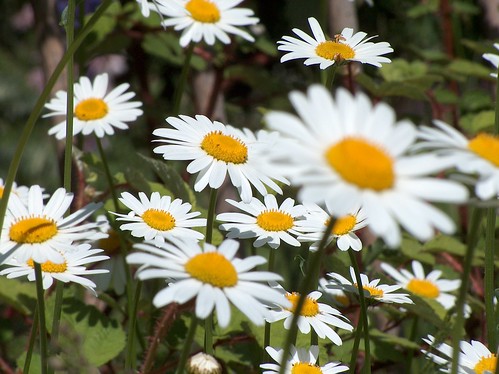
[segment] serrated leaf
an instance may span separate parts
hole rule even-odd
[[[410,238],[403,238],[401,245],[401,252],[408,257],[415,260],[432,265],[436,264],[434,256],[430,253],[424,252],[423,246],[419,242],[414,239]]]
[[[473,76],[474,77],[486,78],[489,79],[490,77],[491,70],[487,68],[482,64],[462,59],[454,59],[446,68],[452,73],[456,73],[464,76],[465,77]]]
[[[468,133],[473,134],[493,128],[495,119],[495,112],[492,110],[488,110],[473,114],[469,114],[461,117],[460,124]]]
[[[13,307],[17,310],[25,315],[29,315],[34,311],[36,304],[36,291],[34,282],[23,282],[17,279],[8,279],[5,277],[0,277],[0,300],[4,302],[4,303]]]
[[[404,304],[404,308],[409,311],[439,328],[443,328],[447,327],[444,322],[444,319],[446,315],[446,312],[442,305],[437,302],[437,301],[421,297],[407,290],[404,291],[409,292],[411,300],[415,303],[413,304]]]
[[[428,71],[427,65],[424,62],[418,61],[409,62],[403,59],[394,59],[391,64],[386,65],[381,69],[379,71],[384,80],[388,82],[403,82],[408,80],[422,77],[426,75]]]
[[[434,238],[423,245],[424,251],[439,252],[444,252],[460,256],[464,256],[466,249],[466,245],[460,241],[453,237],[445,235],[439,235]]]

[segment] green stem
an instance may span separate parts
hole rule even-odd
[[[109,165],[100,138],[97,136],[95,136],[96,142],[101,159],[103,164],[104,170],[109,187],[113,202],[114,208],[116,212],[119,212],[119,205],[115,187],[111,172],[110,171]]]
[[[36,305],[33,317],[33,321],[30,336],[29,335],[28,347],[27,351],[23,368],[23,373],[29,373],[31,361],[34,345],[36,338],[38,327],[39,318],[38,313],[38,308]]]
[[[135,341],[136,331],[137,313],[140,297],[142,284],[139,280],[135,288],[134,298],[133,305],[130,315],[129,330],[127,346],[127,353],[125,361],[125,371],[135,368]]]
[[[337,68],[336,62],[335,64],[330,67],[329,67],[326,80],[325,86],[328,90],[332,90],[334,80]]]
[[[416,341],[416,337],[418,326],[419,320],[418,316],[414,316],[413,322],[411,328],[409,340],[412,341]],[[415,350],[411,349],[406,353],[408,354],[406,367],[406,371],[407,373],[411,373],[411,368],[414,355],[414,351]]]
[[[183,348],[175,374],[182,374],[184,371],[187,360],[191,347],[194,337],[198,322],[197,317],[193,314],[191,324],[189,328],[188,334],[184,343],[184,348]]]
[[[486,325],[487,337],[488,345],[492,351],[497,347],[496,334],[496,326],[494,306],[495,289],[494,284],[494,274],[495,236],[496,214],[496,208],[488,208],[486,216],[487,218],[485,242],[485,266],[484,282]]]
[[[62,307],[63,299],[63,295],[64,283],[59,281],[56,285],[55,300],[52,328],[51,337],[51,341],[55,347],[58,337],[59,329],[59,325]]]
[[[358,322],[357,327],[355,330],[355,334],[354,343],[352,348],[351,357],[349,368],[350,368],[350,373],[353,374],[355,373],[355,369],[357,360],[358,349],[360,344],[360,340],[362,333],[362,329],[360,323],[359,324]],[[359,318],[360,320],[360,315]]]
[[[109,7],[114,0],[104,0],[101,5],[96,11],[83,28],[74,41],[69,47],[54,70],[33,108],[29,117],[24,127],[17,146],[12,160],[10,164],[4,187],[3,197],[0,201],[0,226],[2,228],[7,207],[8,198],[11,192],[13,183],[16,177],[20,162],[30,136],[38,118],[46,102],[50,95],[53,88],[64,68],[77,49],[108,7]]]
[[[295,341],[298,329],[297,323],[299,318],[307,296],[307,290],[312,289],[316,276],[315,277],[316,269],[320,268],[325,250],[328,238],[333,228],[336,221],[333,216],[329,220],[327,227],[320,242],[318,250],[309,257],[310,261],[308,265],[307,272],[299,287],[298,292],[300,296],[294,311],[290,328],[288,331],[283,349],[282,360],[281,358],[279,374],[285,374],[287,369],[287,361],[289,356],[292,343]]]
[[[371,373],[370,350],[370,345],[369,330],[367,310],[366,302],[364,293],[363,284],[360,276],[359,267],[355,256],[355,252],[350,248],[348,251],[349,255],[354,271],[356,280],[359,290],[360,312],[360,318],[362,322],[364,334],[365,359],[364,366],[364,372],[367,374]]]
[[[40,343],[41,370],[41,374],[46,374],[48,369],[47,354],[47,340],[46,323],[45,314],[44,297],[44,293],[42,275],[41,264],[34,262],[35,281],[36,285],[37,299],[37,305],[39,321]]]
[[[460,342],[462,335],[462,331],[464,327],[464,308],[468,287],[468,283],[470,275],[473,256],[478,237],[478,233],[482,216],[482,209],[474,208],[472,214],[470,228],[467,241],[467,248],[463,262],[463,266],[461,284],[456,304],[456,316],[454,328],[452,330],[452,359],[451,374],[457,374],[458,370],[458,361],[460,353]]]
[[[210,197],[208,211],[207,222],[205,240],[206,243],[210,244],[212,243],[213,229],[214,220],[217,196],[217,189],[211,189],[210,193]]]
[[[271,325],[269,322],[265,322],[264,334],[263,351],[263,358],[262,362],[266,362],[269,357],[269,356],[265,348],[271,345]],[[268,267],[269,268],[267,268],[269,272],[273,272],[275,263],[275,256],[276,250],[271,248],[270,248],[269,252]]]
[[[204,349],[206,354],[213,355],[213,312],[209,314],[209,315],[205,320],[205,330]]]
[[[176,116],[180,113],[180,108],[182,96],[185,86],[187,79],[188,73],[190,69],[190,64],[192,57],[194,48],[196,43],[191,43],[188,47],[186,51],[184,63],[182,68],[180,77],[175,90],[173,105],[173,115]]]

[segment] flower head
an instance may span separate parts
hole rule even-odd
[[[278,131],[289,140],[285,147],[276,147],[273,158],[275,162],[283,164],[293,184],[302,186],[298,196],[301,201],[310,201],[322,204],[326,202],[337,217],[347,214],[353,205],[361,206],[366,215],[370,229],[392,247],[398,246],[401,239],[399,223],[411,234],[421,241],[431,239],[436,229],[451,234],[455,229],[454,221],[426,201],[464,202],[468,195],[467,189],[458,183],[427,176],[447,168],[449,163],[432,154],[409,156],[404,155],[416,138],[416,127],[409,121],[396,121],[394,110],[383,102],[373,106],[369,99],[361,93],[354,96],[345,90],[339,89],[334,100],[324,86],[314,85],[308,89],[308,93],[292,92],[289,97],[300,117],[283,112],[270,111],[264,118],[270,128]]]
[[[355,61],[381,67],[381,63],[389,63],[392,61],[382,55],[393,51],[389,43],[385,42],[374,43],[370,41],[373,37],[364,38],[368,35],[363,32],[354,33],[352,28],[344,28],[340,34],[334,36],[331,40],[327,40],[318,22],[315,18],[311,17],[307,19],[313,34],[313,37],[298,29],[293,29],[293,31],[300,39],[289,36],[283,36],[283,40],[279,41],[278,50],[289,52],[281,57],[281,62],[284,62],[295,59],[305,59],[304,65],[310,65],[319,64],[321,69],[325,69],[335,64],[341,63],[345,61]]]
[[[153,302],[156,307],[161,307],[170,303],[175,302],[182,304],[196,297],[195,313],[198,317],[204,319],[215,309],[217,313],[218,321],[221,327],[226,327],[230,320],[230,302],[250,319],[255,324],[262,325],[269,312],[267,308],[262,302],[289,307],[289,303],[283,295],[270,287],[260,283],[282,279],[279,275],[271,272],[249,271],[250,269],[267,261],[261,256],[251,256],[244,259],[234,258],[240,243],[230,239],[223,241],[218,248],[213,245],[205,243],[202,247],[194,240],[182,241],[171,237],[172,244],[166,243],[161,244],[157,247],[149,244],[136,244],[135,248],[144,252],[133,253],[127,256],[127,263],[142,265],[136,274],[140,280],[159,278],[173,280],[168,287],[162,290],[154,297]]]
[[[298,348],[291,346],[290,356],[286,364],[286,374],[334,374],[344,372],[348,370],[347,366],[343,365],[339,362],[331,362],[322,366],[316,365],[319,354],[319,347],[315,345],[308,349]],[[279,373],[281,368],[280,363],[282,362],[283,354],[283,349],[279,349],[277,350],[272,347],[266,347],[266,351],[277,364],[269,363],[259,365],[264,370],[262,374],[270,374]]]
[[[300,246],[300,242],[295,238],[299,234],[297,224],[298,220],[305,212],[305,208],[301,205],[295,205],[294,199],[288,198],[279,205],[274,195],[269,194],[264,197],[264,203],[253,197],[250,203],[238,202],[228,199],[226,201],[237,208],[247,213],[223,213],[218,215],[216,220],[226,222],[220,225],[220,229],[228,232],[228,238],[257,238],[253,244],[256,248],[267,244],[272,248],[277,248],[281,245],[281,240],[295,247]]]
[[[498,77],[497,70],[499,66],[499,55],[497,54],[490,53],[486,53],[482,55],[483,58],[488,61],[495,67],[495,71],[489,75],[496,78]],[[495,49],[499,50],[499,43],[494,43],[494,45]]]
[[[136,120],[143,113],[141,109],[142,103],[138,101],[128,101],[136,95],[132,92],[124,92],[131,86],[127,83],[123,83],[108,93],[108,76],[106,73],[95,76],[93,84],[87,76],[81,76],[79,82],[74,84],[74,110],[73,135],[81,133],[84,135],[95,133],[96,136],[101,138],[105,135],[114,135],[114,127],[120,129],[128,129],[128,125],[124,122],[131,122]],[[60,116],[66,116],[67,91],[58,91],[55,98],[44,106],[52,112],[44,115],[44,117]],[[57,139],[64,139],[66,136],[66,120],[52,127],[48,132],[49,135],[55,135]]]
[[[200,352],[190,357],[187,366],[187,370],[188,374],[222,374],[222,366],[213,356]]]
[[[25,204],[25,206],[28,202],[28,194],[29,188],[25,186],[19,186],[14,182],[12,186],[11,193],[17,195],[21,202]],[[5,185],[4,181],[1,177],[0,180],[0,199],[2,199],[4,191]],[[44,195],[45,198],[49,195]],[[42,191],[43,193],[43,188]]]
[[[272,179],[288,183],[275,169],[269,169],[266,160],[263,156],[272,145],[273,139],[263,131],[256,134],[247,129],[240,130],[217,121],[213,122],[204,116],[198,115],[194,118],[182,114],[179,118],[169,116],[166,120],[174,129],[167,128],[157,129],[152,133],[159,137],[158,142],[166,143],[155,148],[153,152],[162,154],[165,160],[192,160],[187,167],[187,172],[192,174],[198,173],[194,186],[195,191],[201,191],[207,186],[216,189],[220,187],[228,174],[232,183],[238,190],[243,201],[250,202],[252,195],[251,184],[263,195],[268,194],[265,185],[279,193],[283,193],[281,189]]]
[[[120,226],[120,230],[130,230],[133,237],[141,237],[147,240],[153,240],[160,244],[171,237],[188,238],[199,240],[204,238],[203,234],[191,229],[193,227],[202,227],[206,226],[206,219],[202,218],[193,219],[201,214],[200,212],[189,212],[192,207],[190,203],[184,203],[179,199],[172,200],[169,196],[162,196],[157,192],[152,192],[150,200],[144,192],[139,192],[139,200],[127,192],[123,192],[119,200],[132,211],[127,215],[116,213],[112,213],[118,216],[117,220],[130,222]]]
[[[254,41],[254,38],[247,32],[238,27],[252,25],[258,23],[259,19],[253,16],[254,14],[252,10],[245,8],[234,8],[244,0],[156,0],[156,7],[150,7],[151,10],[159,12],[165,18],[162,22],[162,26],[169,27],[173,26],[176,31],[183,30],[180,39],[180,44],[183,48],[192,42],[198,43],[202,40],[209,45],[213,45],[217,39],[226,44],[230,44],[230,38],[228,34],[237,35],[249,41]]]

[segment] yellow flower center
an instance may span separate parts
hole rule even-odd
[[[292,228],[294,224],[294,221],[290,214],[281,212],[273,209],[264,211],[257,216],[257,225],[263,229],[267,231],[285,231]]]
[[[471,151],[495,165],[497,167],[499,167],[499,137],[490,135],[489,134],[481,133],[474,138],[469,141],[468,147]]]
[[[497,364],[497,359],[495,354],[492,354],[488,356],[483,356],[474,367],[473,369],[475,373],[479,374],[483,374],[487,372],[494,373],[495,373]]]
[[[102,99],[96,98],[91,98],[80,101],[75,107],[74,112],[75,117],[82,121],[87,121],[100,119],[104,117],[108,114],[108,106]]]
[[[307,296],[305,299],[305,301],[300,313],[301,316],[309,317],[313,317],[319,314],[319,307],[317,301]],[[292,293],[288,293],[284,296],[292,303],[292,307],[288,310],[294,313],[300,297],[300,293],[294,292]]]
[[[220,131],[215,131],[207,134],[203,139],[201,143],[201,147],[205,152],[219,161],[223,161],[228,163],[241,164],[245,163],[247,161],[248,153],[247,147],[241,140],[229,135],[225,135]]]
[[[369,297],[374,298],[379,298],[383,297],[384,293],[381,289],[374,287],[366,285],[362,285],[364,290],[369,292]],[[358,284],[356,283],[353,285],[358,288]]]
[[[119,236],[114,230],[110,230],[107,232],[108,236],[107,238],[100,239],[98,243],[98,247],[104,250],[107,255],[111,256],[116,254],[120,252],[120,243]]]
[[[323,373],[320,367],[314,364],[306,362],[300,362],[293,364],[293,365],[291,369],[291,374],[321,374]]]
[[[338,62],[355,58],[355,52],[349,45],[329,40],[321,43],[316,47],[315,51],[317,55],[326,59],[330,60],[334,60]]]
[[[219,288],[232,287],[236,285],[238,281],[238,274],[232,263],[222,255],[216,252],[209,252],[205,253],[199,254],[189,260],[185,265],[185,270],[194,278],[204,283],[207,283]]]
[[[350,305],[350,300],[347,295],[342,294],[344,295],[335,295],[333,296],[336,301],[342,305],[342,306],[347,307]]]
[[[41,268],[42,272],[51,273],[62,273],[66,271],[67,269],[67,262],[64,262],[60,264],[57,264],[50,261],[47,261],[41,264]],[[27,265],[31,267],[32,268],[34,268],[34,262],[31,258],[27,261]]]
[[[154,229],[161,231],[168,231],[174,228],[176,222],[174,217],[170,213],[161,210],[153,209],[147,209],[141,216],[145,223]]]
[[[2,186],[0,186],[0,200],[3,196],[4,190],[4,187]]]
[[[325,156],[328,163],[344,180],[361,188],[370,189],[377,191],[381,191],[393,187],[395,179],[393,160],[383,149],[360,138],[351,137],[347,137],[330,147],[326,152]]]
[[[355,216],[351,215],[346,215],[346,216],[338,218],[335,222],[333,226],[332,232],[334,235],[338,235],[338,236],[347,234],[352,231],[357,222]],[[323,225],[328,226],[330,222],[329,218]]]
[[[10,240],[14,241],[21,244],[29,244],[42,243],[54,237],[58,232],[57,226],[53,220],[41,217],[33,217],[31,218],[24,218],[15,223],[10,227],[9,234]]]
[[[204,23],[215,23],[219,21],[221,17],[220,12],[217,6],[214,2],[207,0],[191,0],[186,4],[185,9],[190,12],[192,18],[196,21]]]
[[[414,278],[409,281],[406,287],[408,290],[417,295],[429,298],[436,298],[439,296],[440,292],[439,288],[432,282],[425,279],[418,279]]]

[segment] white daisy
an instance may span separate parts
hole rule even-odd
[[[356,251],[362,250],[362,242],[354,232],[368,225],[364,211],[359,207],[349,209],[349,213],[337,218],[334,224],[331,234],[328,238],[327,244],[331,243],[335,237],[337,246],[341,251],[346,251],[351,248]],[[316,204],[304,202],[304,206],[308,209],[304,220],[297,222],[300,230],[305,233],[298,237],[299,241],[313,242],[310,248],[312,251],[316,251],[323,236],[324,232],[329,224],[331,216],[333,212],[329,205],[329,202],[326,202],[326,206],[327,212]]]
[[[380,279],[375,279],[370,281],[366,274],[360,274],[361,282],[365,297],[369,298],[376,302],[395,303],[407,303],[411,304],[413,303],[408,294],[402,293],[393,293],[393,292],[403,287],[400,285],[389,285],[379,284]],[[341,289],[358,295],[359,289],[353,267],[350,266],[350,274],[352,281],[351,281],[339,274],[333,272],[326,275],[332,278],[330,283],[324,287],[334,289]]]
[[[421,263],[414,260],[412,263],[413,274],[406,269],[397,270],[387,263],[381,263],[381,269],[393,278],[400,286],[421,297],[436,300],[447,310],[451,308],[455,305],[456,297],[448,292],[458,290],[462,281],[458,280],[450,280],[440,279],[443,271],[437,270],[433,270],[426,276]]]
[[[464,202],[468,196],[468,190],[458,183],[426,176],[446,168],[449,163],[432,154],[403,156],[416,138],[416,127],[409,121],[396,121],[394,110],[383,102],[373,106],[367,96],[361,93],[354,96],[344,89],[338,89],[335,100],[323,86],[313,85],[308,89],[308,93],[291,92],[290,99],[300,117],[283,112],[270,111],[265,118],[269,127],[280,132],[290,140],[286,147],[276,148],[289,175],[292,183],[302,186],[298,196],[301,200],[319,203],[327,202],[332,211],[341,216],[347,214],[351,206],[357,204],[362,207],[367,217],[370,229],[392,247],[397,247],[402,239],[398,223],[419,240],[425,241],[433,237],[435,228],[445,233],[453,233],[456,225],[450,218],[425,201]]]
[[[415,145],[415,149],[428,149],[435,150],[460,171],[464,173],[475,174],[479,175],[475,187],[475,193],[479,198],[484,200],[497,197],[499,194],[499,137],[485,133],[481,133],[470,139],[468,139],[462,134],[447,124],[436,119],[434,123],[437,128],[433,128],[426,126],[421,126],[418,136],[423,141]]]
[[[254,14],[252,10],[244,8],[234,8],[244,0],[156,0],[155,7],[150,6],[150,9],[158,12],[166,18],[162,22],[162,26],[169,27],[173,26],[176,31],[183,30],[180,40],[180,44],[183,48],[192,42],[196,43],[203,40],[209,45],[213,45],[217,39],[226,44],[230,44],[230,38],[228,34],[238,35],[249,41],[254,41],[254,38],[247,32],[238,27],[252,25],[258,23],[259,19],[253,16]]]
[[[194,374],[221,374],[223,370],[222,366],[216,359],[216,358],[203,352],[198,352],[198,353],[190,357],[187,364],[187,372]]]
[[[195,191],[200,192],[207,186],[216,189],[220,187],[228,174],[232,184],[237,188],[243,201],[250,202],[252,195],[251,184],[263,195],[267,194],[266,185],[282,195],[282,190],[272,179],[285,183],[290,183],[274,169],[270,169],[265,156],[275,139],[262,130],[255,135],[248,129],[241,130],[217,121],[213,122],[204,116],[198,115],[194,118],[182,114],[180,118],[174,117],[169,117],[165,120],[175,129],[165,128],[157,129],[152,133],[162,139],[155,140],[167,144],[155,147],[154,152],[162,154],[165,160],[192,160],[187,167],[187,172],[193,174],[198,173],[194,186]]]
[[[304,334],[308,334],[312,327],[317,334],[322,339],[327,338],[337,345],[341,345],[342,341],[340,337],[332,327],[344,329],[351,332],[354,328],[348,323],[348,319],[341,314],[338,310],[326,304],[316,302],[323,294],[318,291],[312,291],[307,295],[297,323],[300,331]],[[299,300],[300,294],[296,292],[289,293],[283,289],[279,284],[272,286],[288,299],[293,305],[289,308],[282,308],[272,309],[268,318],[266,322],[273,323],[284,319],[284,327],[289,330],[293,315]]]
[[[334,306],[342,308],[350,306],[351,302],[349,297],[342,289],[338,288],[330,288],[330,282],[324,278],[319,278],[319,290],[324,293],[328,296],[330,296],[330,301]]]
[[[291,346],[290,356],[286,364],[286,374],[334,374],[347,371],[349,368],[339,362],[331,362],[321,366],[316,364],[319,354],[319,347],[315,345],[309,347],[309,349],[297,348],[295,346]],[[277,350],[272,347],[266,347],[266,351],[277,364],[268,363],[259,365],[264,370],[261,374],[270,374],[279,373],[281,368],[280,363],[282,362],[283,354],[283,349],[279,349]]]
[[[161,278],[174,281],[170,285],[157,293],[153,300],[154,306],[159,307],[175,302],[182,304],[196,297],[195,313],[197,317],[204,319],[215,309],[217,313],[218,322],[221,327],[229,325],[231,314],[229,301],[250,319],[255,324],[262,325],[269,312],[262,302],[289,307],[289,303],[283,295],[267,285],[259,283],[283,279],[279,275],[271,272],[249,271],[251,269],[266,262],[262,256],[251,256],[244,259],[235,258],[240,243],[230,239],[224,240],[218,248],[210,244],[204,243],[202,247],[194,240],[184,241],[173,238],[169,240],[174,244],[164,243],[157,246],[146,244],[136,244],[135,248],[144,251],[127,255],[127,263],[142,265],[137,273],[138,278],[142,280],[154,278]]]
[[[297,221],[305,212],[305,208],[301,205],[295,205],[294,199],[288,198],[279,205],[274,195],[269,194],[264,197],[264,203],[253,197],[250,203],[238,202],[228,199],[225,201],[248,214],[240,213],[224,213],[220,214],[216,217],[217,221],[226,221],[218,227],[222,230],[228,231],[227,238],[257,238],[252,245],[255,247],[260,247],[267,244],[272,248],[277,248],[281,245],[281,240],[290,245],[296,247],[300,246],[300,242],[295,237],[301,233],[297,231]]]
[[[345,61],[355,61],[381,67],[381,63],[390,63],[391,60],[381,55],[392,52],[394,52],[389,43],[385,42],[372,43],[370,40],[376,36],[365,38],[367,34],[363,32],[354,33],[352,28],[344,28],[342,32],[334,36],[332,40],[327,40],[318,22],[315,18],[311,17],[307,19],[313,34],[313,37],[299,29],[295,28],[292,30],[300,39],[289,36],[283,36],[283,40],[278,41],[278,50],[289,52],[281,57],[281,62],[297,59],[305,59],[304,65],[310,65],[319,64],[320,69],[325,69],[336,63],[341,63]]]
[[[460,351],[458,368],[457,372],[460,374],[492,374],[496,372],[497,362],[496,354],[492,353],[485,345],[478,341],[471,340],[471,342],[461,341],[460,344]],[[435,338],[429,334],[427,339],[423,338],[424,341],[430,345],[432,349],[436,349],[439,354],[430,353],[424,349],[423,351],[428,357],[436,363],[443,366],[440,371],[450,373],[451,364],[453,353],[453,349],[450,345],[443,343],[435,345]]]
[[[123,130],[129,128],[125,122],[131,122],[136,120],[138,116],[142,115],[143,111],[137,108],[143,106],[140,101],[128,101],[136,95],[132,92],[124,92],[131,86],[127,83],[124,83],[115,88],[110,92],[106,94],[108,87],[108,73],[96,75],[93,84],[88,77],[82,76],[78,82],[74,84],[74,108],[73,135],[79,134],[88,135],[92,133],[101,138],[105,135],[114,135],[114,127]],[[52,111],[42,117],[62,116],[66,116],[67,96],[67,92],[63,91],[58,91],[55,98],[44,106]],[[66,136],[66,120],[50,128],[48,135],[55,135],[57,139],[64,139]]]
[[[497,54],[490,53],[486,53],[482,55],[483,58],[491,63],[495,68],[495,72],[491,73],[490,75],[493,77],[497,78],[498,76],[497,72],[499,65],[499,55]],[[499,50],[499,43],[494,43],[494,47],[498,50]]]
[[[93,241],[105,236],[96,230],[96,223],[90,223],[80,224],[102,205],[100,204],[92,203],[66,217],[63,216],[72,203],[73,193],[67,193],[64,188],[59,187],[44,206],[43,200],[42,189],[36,185],[29,188],[28,195],[28,204],[24,205],[16,195],[11,195],[2,231],[0,243],[0,253],[6,256],[15,256],[20,263],[31,259],[39,263],[50,261],[61,264],[65,260],[61,253],[73,250],[75,246],[72,241],[80,240]]]
[[[108,272],[102,269],[87,270],[84,265],[91,264],[109,259],[109,256],[101,255],[95,255],[104,251],[101,249],[90,249],[90,244],[81,244],[73,247],[75,248],[71,251],[59,253],[64,261],[60,263],[54,263],[49,260],[40,263],[41,267],[43,283],[43,288],[48,289],[53,283],[54,279],[58,280],[65,283],[72,282],[80,284],[90,290],[95,294],[95,283],[84,277],[86,276]],[[21,261],[14,256],[2,264],[10,266],[0,272],[0,275],[6,275],[8,279],[27,276],[29,281],[35,281],[34,261],[31,258],[26,261]]]
[[[130,222],[120,226],[120,230],[130,230],[132,236],[156,241],[156,243],[161,243],[172,237],[189,238],[200,240],[204,238],[203,234],[189,228],[193,227],[202,227],[206,226],[206,219],[202,218],[193,219],[201,214],[200,212],[189,212],[193,206],[188,203],[183,203],[181,199],[176,199],[172,201],[170,196],[162,196],[157,192],[152,192],[150,200],[144,192],[139,192],[139,200],[127,192],[123,192],[119,200],[132,211],[126,215],[125,214],[113,213],[118,216],[117,220]]]
[[[14,194],[18,196],[22,203],[27,204],[28,200],[28,194],[29,188],[26,186],[19,186],[14,182],[12,186],[11,193],[12,194]],[[0,177],[0,200],[3,196],[5,185],[4,180]],[[48,195],[44,195],[44,197],[48,197]]]
[[[140,7],[142,15],[145,17],[149,17],[150,13],[150,6],[151,4],[146,0],[136,0]],[[154,3],[155,0],[153,0]]]

